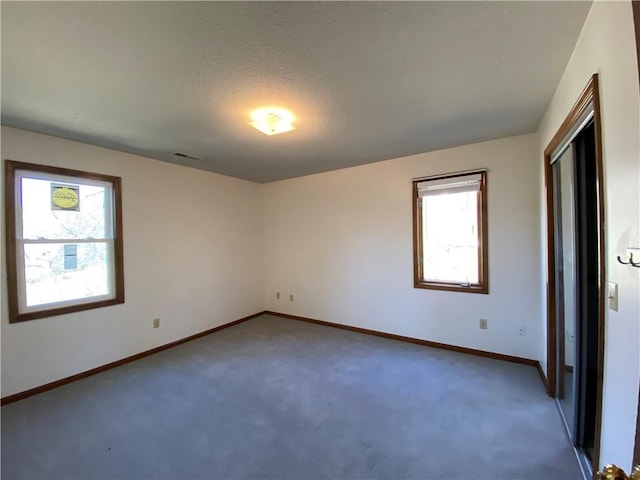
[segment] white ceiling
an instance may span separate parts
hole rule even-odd
[[[1,2],[2,123],[251,180],[265,182],[388,159],[453,146],[535,131],[569,58],[591,4],[587,2],[484,2]],[[296,131],[268,137],[248,125],[250,110],[267,105],[285,106],[297,116]],[[192,154],[204,160],[178,159],[173,152]]]

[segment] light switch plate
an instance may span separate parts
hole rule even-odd
[[[609,281],[608,288],[608,294],[609,308],[614,311],[618,311],[618,284]]]

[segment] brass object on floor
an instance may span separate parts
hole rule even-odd
[[[596,475],[596,479],[601,480],[640,480],[640,465],[636,465],[633,469],[632,473],[628,476],[623,470],[615,465],[608,464],[610,465],[606,465],[602,471],[598,471]]]

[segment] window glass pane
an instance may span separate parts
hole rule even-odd
[[[100,239],[105,238],[107,232],[105,204],[108,191],[104,186],[83,185],[78,183],[69,184],[69,189],[61,182],[28,178],[22,178],[21,184],[22,194],[22,214],[23,238],[30,239],[66,239],[79,238],[84,239],[91,238]],[[60,205],[53,201],[54,197]],[[77,194],[77,201],[73,197]]]
[[[110,294],[110,277],[108,257],[109,247],[107,242],[65,244],[61,243],[53,244],[24,244],[26,296],[26,307]]]
[[[423,242],[423,280],[474,284],[479,282],[478,274],[479,270],[478,257],[478,192],[463,192],[424,197],[422,210]]]

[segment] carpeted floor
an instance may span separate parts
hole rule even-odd
[[[265,315],[169,350],[2,408],[2,479],[93,479],[429,479],[580,480],[579,466],[567,440],[554,402],[546,396],[535,368],[424,347]]]

